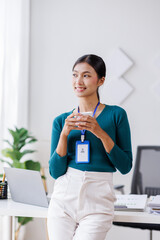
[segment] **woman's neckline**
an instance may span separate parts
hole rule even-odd
[[[97,115],[95,119],[97,120],[101,115],[103,113],[107,106],[106,104],[103,104],[104,106],[100,113],[99,112],[98,117]],[[77,109],[75,108],[71,111],[73,112]]]
[[[104,106],[100,113],[99,112],[98,117],[97,115],[95,119],[97,120],[99,118],[106,108],[107,105],[105,104],[103,104]]]

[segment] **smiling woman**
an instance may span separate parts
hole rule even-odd
[[[92,84],[96,86],[97,91],[97,94],[98,100],[100,99],[98,91],[98,88],[104,83],[106,72],[106,68],[103,59],[98,56],[92,55],[84,55],[76,61],[74,65],[72,70],[73,72],[73,87],[76,89],[83,92],[83,87],[85,88],[86,87],[87,88],[86,84],[89,83],[90,87]],[[84,83],[85,86],[81,87],[83,86],[80,85]],[[84,72],[81,71],[84,70]],[[86,80],[87,78],[87,82]]]
[[[114,206],[115,196],[113,188],[113,172],[118,170],[123,174],[128,173],[132,166],[132,156],[130,130],[126,112],[121,108],[117,106],[111,106],[100,103],[98,89],[105,81],[106,68],[103,59],[95,55],[91,54],[80,57],[75,63],[73,67],[72,84],[74,92],[79,100],[79,106],[70,112],[64,113],[54,119],[53,123],[51,145],[51,153],[49,163],[49,168],[51,176],[56,179],[53,193],[48,212],[48,230],[50,240],[60,240],[64,239],[64,235],[67,240],[76,240],[80,239],[85,240],[104,240],[112,224],[114,213]],[[92,116],[87,115],[91,110]]]

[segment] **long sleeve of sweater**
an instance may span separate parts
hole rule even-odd
[[[63,117],[60,122],[59,120],[60,118],[58,117],[54,119],[52,127],[51,142],[51,148],[49,164],[49,171],[51,176],[56,179],[60,176],[66,173],[67,169],[67,155],[61,157],[57,154],[56,150],[60,136],[62,129],[62,123]]]
[[[132,156],[131,141],[131,137],[129,124],[127,115],[124,109],[120,108],[119,107],[119,111],[112,115],[113,116],[113,120],[115,124],[116,128],[116,141],[114,146],[109,154],[107,153],[108,156],[110,160],[115,167],[117,169],[123,174],[125,174],[129,172],[131,170],[132,166]]]

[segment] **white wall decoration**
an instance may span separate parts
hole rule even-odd
[[[106,86],[104,86],[102,94],[102,98],[105,98],[107,95],[107,98],[109,98],[113,104],[120,104],[130,95],[133,90],[133,87],[128,83],[125,80],[122,76],[133,66],[133,63],[131,59],[119,48],[118,47],[106,61],[107,71],[107,82]]]
[[[113,51],[112,55],[108,58],[106,62],[107,66],[107,68],[109,71],[110,77],[113,78],[118,78],[124,75],[129,69],[133,64],[133,63],[125,53],[119,48],[117,48],[117,49]]]
[[[130,94],[133,90],[133,88],[127,83],[123,77],[119,78],[113,79],[108,83],[107,88],[107,94],[109,98],[114,103],[122,103]]]

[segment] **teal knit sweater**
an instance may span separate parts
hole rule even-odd
[[[51,138],[51,151],[49,163],[49,170],[52,177],[56,179],[60,176],[66,173],[68,166],[79,170],[86,171],[109,172],[114,172],[118,170],[123,174],[127,173],[131,170],[132,164],[132,155],[131,142],[130,129],[126,112],[123,108],[116,106],[105,105],[105,107],[98,117],[96,119],[101,128],[111,137],[115,144],[110,153],[107,153],[100,139],[90,132],[86,130],[86,140],[90,140],[90,163],[75,163],[75,145],[77,140],[80,140],[81,134],[81,130],[72,130],[68,136],[67,150],[67,154],[65,156],[61,157],[57,154],[56,150],[60,135],[62,130],[65,123],[65,119],[73,112],[64,113],[54,119],[53,124]]]

